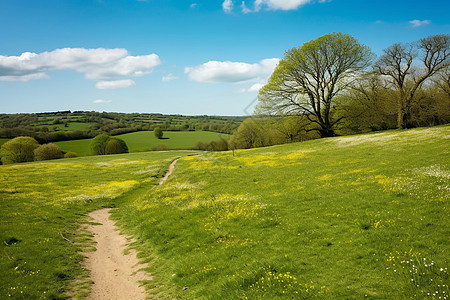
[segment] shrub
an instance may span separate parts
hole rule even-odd
[[[55,144],[49,143],[50,144],[45,144],[40,146],[34,150],[34,160],[37,161],[59,159],[64,157],[64,154],[62,150]]]
[[[161,139],[162,139],[163,135],[163,132],[161,128],[160,127],[156,127],[154,130],[154,134],[156,138]]]
[[[78,156],[76,152],[72,152],[70,151],[64,154],[64,158],[73,158]]]
[[[164,151],[168,150],[168,146],[164,144],[159,144],[155,146],[151,149],[154,151]]]
[[[7,164],[25,162],[30,162],[34,160],[34,150],[39,147],[38,143],[34,138],[30,137],[25,137],[17,137],[7,142],[1,146],[0,151],[0,156],[3,164]]]
[[[128,153],[128,148],[124,140],[117,138],[113,137],[111,138],[110,138],[106,144],[106,148],[105,149],[106,154],[113,154]]]
[[[104,133],[99,135],[98,135],[91,140],[90,145],[91,153],[95,155],[105,155],[106,153],[106,145],[110,138],[111,137]]]

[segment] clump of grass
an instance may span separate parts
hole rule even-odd
[[[405,295],[406,295],[412,298],[420,298],[431,297],[435,299],[449,299],[450,295],[449,280],[449,275],[447,267],[444,267],[432,260],[410,249],[408,252],[398,252],[386,254],[387,271],[387,275],[397,277],[407,283],[405,287]]]

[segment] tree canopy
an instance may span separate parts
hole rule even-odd
[[[335,136],[334,127],[342,119],[334,117],[335,105],[334,100],[336,96],[346,90],[353,82],[358,73],[370,66],[373,56],[369,47],[361,44],[351,35],[339,33],[331,33],[303,44],[303,46],[286,51],[285,56],[279,63],[269,80],[268,84],[261,89],[258,98],[257,112],[263,114],[292,115],[303,115],[311,122],[316,124],[315,130],[319,132],[322,137]]]
[[[373,69],[380,75],[384,76],[387,83],[397,90],[397,128],[408,128],[408,123],[411,113],[411,104],[417,91],[424,83],[427,79],[431,78],[435,75],[441,75],[441,83],[449,82],[450,50],[450,35],[435,35],[421,39],[417,42],[413,43],[397,43],[383,50],[384,54],[379,58]],[[414,64],[417,60],[420,61],[421,65]],[[445,91],[445,84],[443,86]]]

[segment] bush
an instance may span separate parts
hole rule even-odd
[[[62,150],[55,144],[49,143],[51,144],[45,144],[40,146],[34,150],[34,160],[37,161],[59,159],[64,157],[64,154]]]
[[[106,153],[106,145],[110,138],[111,137],[104,133],[99,135],[98,135],[91,140],[90,145],[91,153],[94,155],[105,155]]]
[[[161,128],[160,127],[156,127],[154,130],[154,134],[156,138],[161,139],[162,139],[163,135],[163,132]]]
[[[151,149],[154,151],[166,151],[168,150],[168,146],[164,144],[159,144],[155,146]]]
[[[7,142],[1,146],[0,151],[0,156],[3,164],[7,164],[25,162],[30,162],[34,160],[34,150],[39,147],[38,143],[34,138],[30,137],[25,137],[17,137]]]
[[[64,154],[64,158],[73,158],[78,156],[77,153],[69,151],[70,152],[68,152]]]
[[[117,138],[113,137],[111,138],[110,138],[106,144],[106,148],[105,149],[106,154],[113,154],[128,153],[128,148],[124,140]]]
[[[125,142],[121,139],[115,137],[111,137],[106,134],[100,134],[92,139],[90,146],[92,154],[96,155],[117,154],[124,153],[128,153],[128,148]]]

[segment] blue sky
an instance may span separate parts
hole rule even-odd
[[[67,110],[84,110],[130,112],[150,112],[195,115],[243,115],[251,113],[258,89],[263,85],[286,50],[331,32],[349,33],[379,55],[383,49],[396,42],[411,42],[430,35],[450,33],[450,1],[446,0],[377,0],[173,0],[0,0],[0,112],[7,113]]]

